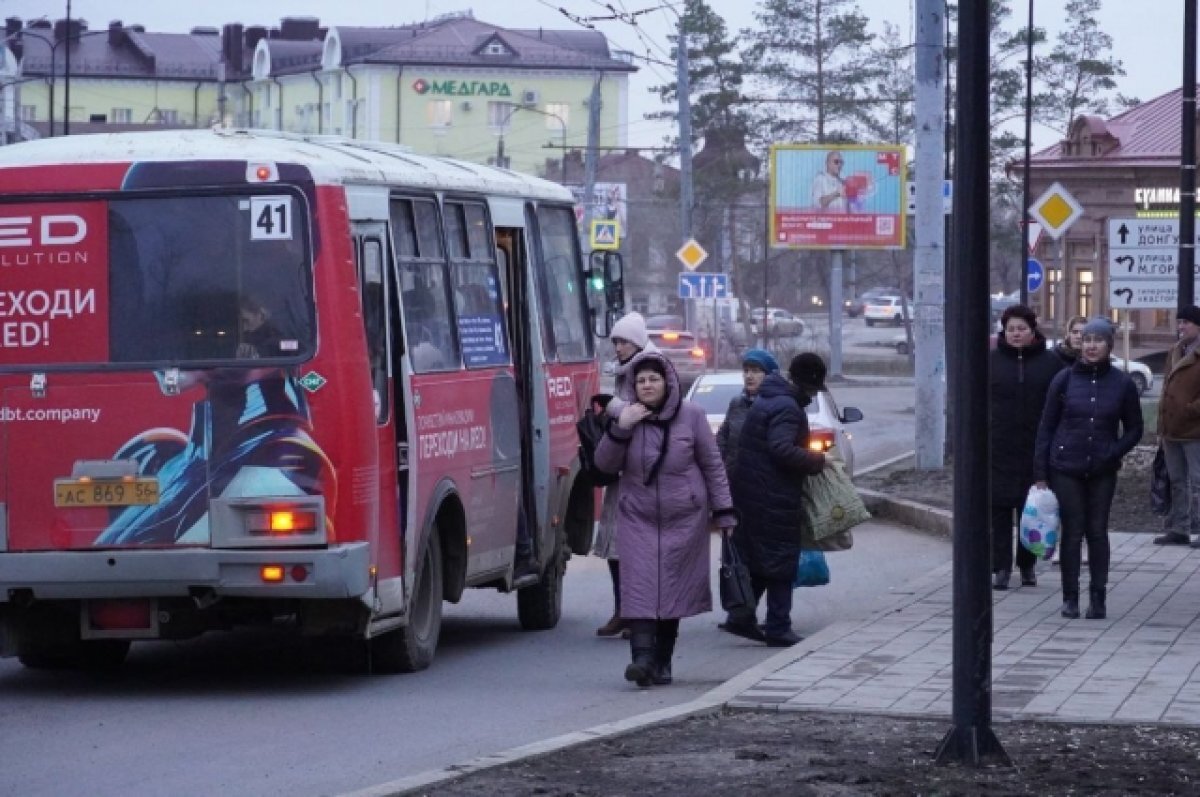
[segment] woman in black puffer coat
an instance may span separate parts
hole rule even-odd
[[[991,522],[993,587],[998,590],[1007,589],[1013,564],[1014,518],[1023,508],[1029,488],[1034,484],[1034,447],[1049,384],[1062,367],[1062,361],[1048,348],[1044,336],[1038,331],[1036,315],[1022,304],[1007,307],[1002,316],[1003,331],[997,336],[997,346],[990,354]],[[1036,586],[1035,556],[1018,543],[1016,559],[1023,585]]]
[[[761,637],[770,646],[788,646],[801,640],[791,628],[792,591],[801,548],[802,495],[805,475],[819,473],[825,465],[825,455],[808,449],[810,431],[805,408],[823,387],[826,369],[820,357],[812,353],[798,353],[789,366],[790,383],[776,372],[765,377],[742,429],[737,456],[730,478],[734,505],[742,516],[733,537],[750,570],[756,601],[767,593],[767,614]],[[731,618],[722,629],[746,637],[759,638],[753,618]],[[747,623],[740,629],[729,625]]]
[[[1086,538],[1089,552],[1090,590],[1089,619],[1104,619],[1109,558],[1108,519],[1122,458],[1135,446],[1143,434],[1143,420],[1138,390],[1127,374],[1112,366],[1113,329],[1108,319],[1096,318],[1084,326],[1080,357],[1074,366],[1058,374],[1051,383],[1036,443],[1035,476],[1039,487],[1049,486],[1058,498],[1062,528],[1060,565],[1064,600],[1061,614],[1069,618],[1079,618],[1079,580],[1082,539]]]

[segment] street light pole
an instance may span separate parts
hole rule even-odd
[[[50,54],[50,67],[47,79],[48,87],[48,109],[49,137],[55,137],[55,112],[56,106],[55,97],[57,50],[60,44],[67,44],[67,54],[68,64],[64,75],[65,83],[64,89],[65,93],[64,108],[66,118],[64,122],[64,134],[69,134],[69,73],[70,43],[88,36],[107,35],[107,31],[101,30],[83,32],[74,35],[70,35],[70,25],[68,21],[67,35],[62,40],[53,40],[43,35],[24,29],[4,37],[3,42],[18,41],[27,36],[41,41],[46,44]]]
[[[566,180],[566,153],[567,125],[565,120],[560,115],[529,106],[514,104],[502,121],[498,138],[497,165],[507,168],[506,159],[504,152],[504,132],[510,120],[517,112],[522,110],[534,113],[557,120],[560,126],[561,142],[561,181],[565,186]]]
[[[71,0],[67,0],[66,7],[66,29],[63,41],[66,42],[64,84],[64,135],[70,135],[70,81],[72,28],[71,19]],[[53,58],[52,60],[52,73],[53,71]]]

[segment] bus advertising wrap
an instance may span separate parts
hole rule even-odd
[[[70,363],[104,361],[108,356],[108,254],[106,202],[67,203],[57,202],[0,207],[0,365],[48,362]]]

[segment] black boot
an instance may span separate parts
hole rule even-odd
[[[993,572],[993,589],[998,591],[1007,590],[1009,586],[1009,582],[1011,573],[1007,570],[1001,570]]]
[[[1105,588],[1092,588],[1089,590],[1090,598],[1090,603],[1085,614],[1087,619],[1106,619],[1106,592]]]
[[[1061,616],[1070,619],[1076,619],[1080,617],[1078,594],[1070,592],[1064,592],[1064,600],[1061,611]]]
[[[652,620],[630,620],[631,630],[630,636],[632,660],[625,670],[624,676],[627,681],[635,682],[639,687],[649,687],[656,670],[656,622]]]
[[[655,658],[656,668],[651,681],[656,685],[669,685],[673,682],[672,667],[672,659],[677,636],[677,628],[667,628],[660,624],[656,644],[656,654]]]

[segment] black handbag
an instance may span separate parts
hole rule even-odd
[[[1152,466],[1152,475],[1150,493],[1151,510],[1153,514],[1165,516],[1169,513],[1171,506],[1170,480],[1165,462],[1165,457],[1163,449],[1160,445],[1156,452]]]
[[[757,603],[754,596],[750,573],[728,531],[723,530],[721,562],[719,569],[719,585],[722,608],[728,612],[735,612],[754,609]]]

